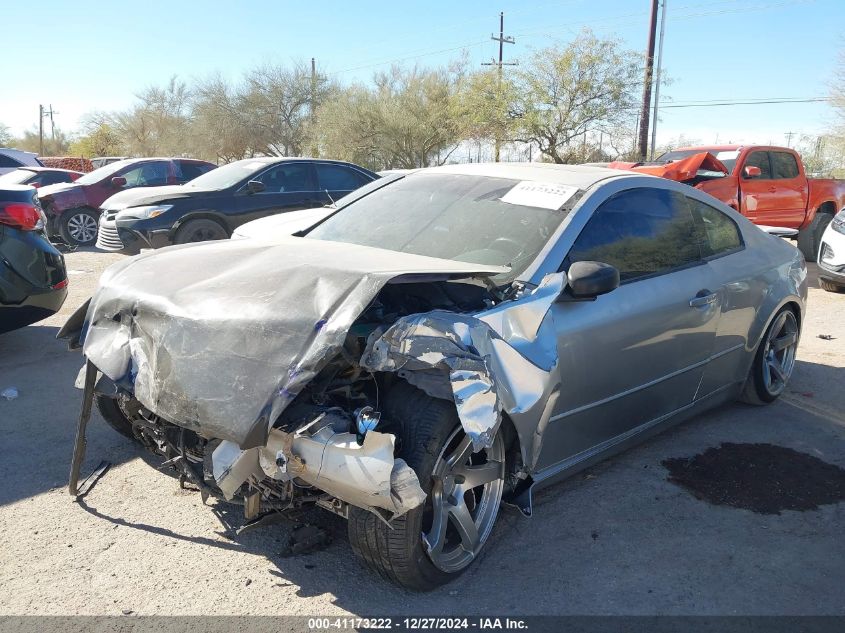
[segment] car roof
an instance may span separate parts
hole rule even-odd
[[[695,150],[706,151],[710,150],[723,151],[733,151],[742,149],[744,145],[712,145],[694,146],[680,147],[670,151],[686,151]]]
[[[83,175],[83,172],[62,168],[47,167],[39,166],[24,165],[17,168],[19,170],[25,170],[33,172],[55,172],[75,174]]]
[[[340,160],[305,157],[289,157],[267,156],[260,156],[262,157],[246,158],[231,162],[258,162],[266,164],[271,164],[279,162],[292,161],[304,161],[320,163],[341,164],[348,165],[362,169],[367,169],[346,161]]]
[[[413,176],[417,174],[436,173],[482,176],[496,178],[504,178],[516,180],[543,181],[574,186],[580,189],[587,189],[601,181],[613,178],[624,178],[633,176],[633,173],[615,169],[580,165],[569,165],[546,163],[472,163],[448,165],[420,170],[410,173],[407,177]]]

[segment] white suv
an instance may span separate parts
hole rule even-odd
[[[823,289],[832,292],[845,292],[845,209],[842,209],[829,224],[824,233],[821,240],[819,252],[817,259],[819,270],[819,283]]]
[[[8,148],[0,148],[0,175],[13,171],[23,166],[43,166],[37,158],[37,154],[20,150]]]

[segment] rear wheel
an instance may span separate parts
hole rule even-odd
[[[758,348],[741,397],[744,402],[756,405],[772,403],[784,390],[794,368],[799,334],[798,322],[794,313],[788,308],[783,308],[774,318]]]
[[[819,249],[823,233],[833,218],[833,214],[821,211],[817,211],[813,220],[806,228],[800,231],[797,237],[797,245],[807,262],[816,262]]]
[[[350,506],[348,530],[353,551],[372,569],[391,581],[412,590],[426,591],[446,583],[462,573],[478,555],[492,531],[500,505],[504,486],[505,452],[501,434],[497,434],[491,448],[473,453],[471,441],[461,426],[452,402],[432,398],[409,385],[402,384],[389,395],[384,408],[390,419],[398,422],[396,431],[400,456],[414,469],[428,497],[423,505],[392,521],[392,529],[370,512]]]
[[[60,228],[61,235],[68,244],[74,245],[87,246],[92,244],[96,241],[98,229],[98,216],[93,210],[84,208],[67,211],[61,221]]]
[[[98,394],[95,397],[97,407],[101,415],[108,425],[122,435],[131,439],[135,439],[132,429],[132,425],[119,403],[118,399]]]
[[[823,279],[819,279],[819,284],[822,289],[826,291],[831,292],[840,293],[845,292],[845,286],[832,282]]]
[[[187,222],[177,230],[174,241],[177,244],[182,244],[206,241],[227,239],[229,236],[226,230],[218,222],[208,219],[195,219]]]

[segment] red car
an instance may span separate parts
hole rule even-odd
[[[815,262],[822,235],[837,212],[845,206],[845,181],[807,177],[800,155],[788,147],[724,145],[681,148],[663,154],[653,163],[610,163],[610,167],[633,170],[687,183],[715,197],[741,213],[756,224],[798,229],[797,245],[807,261]]]
[[[45,167],[32,167],[26,166],[7,173],[0,176],[0,186],[13,184],[28,185],[37,188],[54,184],[74,182],[84,174],[82,172],[64,169]]]
[[[39,198],[48,220],[48,231],[51,236],[58,236],[71,245],[93,245],[96,240],[101,205],[109,197],[120,191],[136,187],[148,187],[183,184],[217,166],[206,161],[177,158],[140,158],[114,162],[82,176],[74,182],[42,187],[39,191]]]

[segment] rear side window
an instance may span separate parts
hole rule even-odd
[[[180,171],[179,180],[181,182],[187,182],[205,173],[214,167],[203,163],[195,163],[176,161]]]
[[[121,175],[127,180],[127,187],[132,187],[157,186],[166,185],[168,181],[168,164],[163,162],[150,162],[130,169]]]
[[[798,177],[799,173],[799,169],[795,157],[791,153],[783,152],[770,152],[773,176],[776,179],[790,179]]]
[[[704,231],[704,239],[702,247],[702,254],[706,257],[711,257],[723,255],[739,250],[744,245],[739,228],[733,220],[722,212],[709,205],[692,198],[687,199],[694,214],[700,218]]]
[[[600,261],[618,268],[622,282],[665,273],[697,263],[702,259],[701,246],[702,236],[684,196],[672,191],[648,188],[638,188],[617,193],[600,205],[576,240],[569,254],[569,263],[577,261]]]
[[[365,184],[367,181],[362,175],[349,168],[337,165],[325,164],[317,164],[316,169],[318,180],[320,190],[339,191],[351,191]]]
[[[754,166],[760,168],[761,174],[757,179],[771,179],[772,176],[769,159],[769,153],[764,151],[755,151],[750,154],[745,164],[747,166]]]
[[[0,153],[0,168],[15,168],[19,167],[23,164],[5,154]]]

